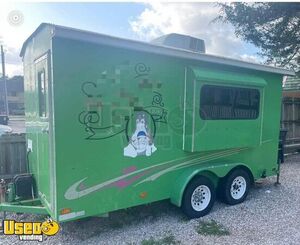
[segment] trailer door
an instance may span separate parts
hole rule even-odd
[[[50,75],[49,68],[49,56],[48,51],[46,54],[36,60],[35,61],[35,73],[37,93],[37,118],[36,116],[38,122],[36,131],[37,133],[37,171],[36,178],[38,194],[46,206],[47,204],[51,210],[51,205],[52,201],[50,195],[51,191],[50,174],[49,156],[49,145],[50,134],[52,134],[51,127],[51,123],[52,119],[50,107],[50,84],[51,79],[49,79]]]

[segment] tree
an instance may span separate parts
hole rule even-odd
[[[222,21],[231,23],[235,29],[235,34],[248,42],[252,43],[261,49],[260,55],[267,57],[266,63],[295,70],[300,76],[300,3],[295,2],[291,3],[272,3],[268,2],[260,3],[244,3],[238,2],[240,3],[220,4],[221,8],[220,15],[217,19]]]

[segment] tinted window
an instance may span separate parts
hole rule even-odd
[[[201,88],[200,97],[200,117],[205,120],[226,120],[249,119],[256,119],[259,114],[259,105],[260,95],[257,89],[242,88],[223,86],[205,85]]]

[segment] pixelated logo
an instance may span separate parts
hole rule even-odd
[[[15,235],[19,236],[19,240],[22,241],[37,241],[42,242],[43,240],[43,236],[45,235],[49,236],[53,236],[57,234],[59,230],[59,224],[55,221],[51,219],[47,219],[46,221],[42,222],[18,222],[14,220],[4,220],[2,224],[1,230],[1,234],[6,235]]]
[[[13,26],[19,26],[23,24],[24,20],[24,16],[22,12],[18,10],[14,10],[12,11],[8,14],[7,19],[8,23]]]

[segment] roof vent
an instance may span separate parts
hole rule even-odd
[[[151,43],[161,45],[173,47],[187,50],[200,53],[205,53],[205,45],[204,40],[185,35],[175,33],[171,33],[152,40]]]

